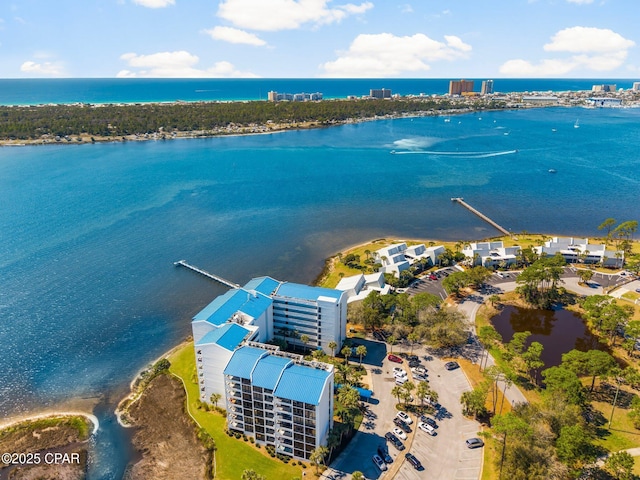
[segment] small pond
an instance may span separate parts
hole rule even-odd
[[[528,331],[532,333],[527,342],[527,346],[535,340],[545,346],[541,358],[544,362],[546,368],[560,364],[562,354],[574,349],[585,351],[592,349],[606,350],[606,345],[600,343],[597,338],[589,332],[583,319],[578,315],[570,311],[562,309],[554,310],[548,310],[526,309],[513,306],[504,306],[498,315],[492,318],[491,322],[506,343],[512,339],[514,333]]]

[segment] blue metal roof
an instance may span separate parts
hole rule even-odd
[[[274,355],[269,355],[258,360],[258,361],[253,371],[252,378],[253,385],[272,390],[274,390],[283,371],[292,361],[289,359]]]
[[[251,279],[243,288],[246,290],[254,290],[261,293],[265,295],[271,295],[276,288],[282,283],[272,278],[267,276],[259,277]]]
[[[200,339],[197,345],[201,345],[215,343],[230,351],[234,350],[250,332],[249,330],[235,323],[228,323],[218,328],[213,330]]]
[[[263,314],[270,307],[273,302],[272,298],[259,293],[253,293],[248,291],[242,290],[245,294],[245,302],[238,310],[254,318],[256,318]]]
[[[262,356],[267,354],[266,350],[245,346],[236,350],[233,354],[224,371],[224,375],[231,375],[246,379],[251,379],[251,374],[257,362]]]
[[[316,301],[321,296],[333,298],[337,300],[345,293],[339,290],[293,283],[287,283],[289,282],[281,284],[276,293],[277,296],[300,298],[301,299]]]
[[[204,320],[215,325],[222,325],[242,306],[246,299],[247,292],[237,289],[233,289],[220,296],[216,297],[213,301],[197,314],[193,317],[193,321],[197,321]]]
[[[315,405],[319,404],[320,399],[325,383],[331,372],[320,369],[298,365],[292,365],[285,369],[277,386],[274,392],[276,396]]]

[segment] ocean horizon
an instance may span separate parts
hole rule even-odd
[[[0,414],[5,417],[43,410],[78,398],[95,400],[101,428],[95,440],[98,457],[91,463],[89,479],[120,478],[131,454],[124,442],[127,435],[116,423],[112,411],[137,371],[191,334],[190,318],[226,289],[172,263],[181,259],[241,284],[256,276],[269,275],[279,280],[311,283],[321,271],[326,257],[350,245],[382,237],[477,241],[500,233],[450,199],[459,196],[509,230],[592,237],[602,235],[596,228],[608,216],[620,221],[638,219],[637,194],[640,183],[640,109],[543,108],[462,114],[445,123],[443,116],[389,119],[326,128],[264,135],[161,141],[0,148],[0,275],[3,287],[0,291],[0,340],[4,348],[0,363]]]
[[[247,101],[266,100],[270,90],[287,93],[322,92],[325,99],[345,98],[350,95],[359,96],[368,95],[370,89],[389,88],[393,94],[408,95],[442,95],[448,93],[450,78],[430,79],[327,79],[317,78],[297,79],[279,78],[239,79],[158,79],[90,78],[65,78],[61,79],[0,79],[0,105],[30,105],[87,103],[91,104],[122,103],[225,101]],[[630,89],[635,79],[586,78],[568,79],[531,79],[493,78],[495,92],[501,93],[524,92],[547,92],[590,91],[594,84],[614,84],[619,88]],[[479,93],[483,77],[474,80],[474,90]]]

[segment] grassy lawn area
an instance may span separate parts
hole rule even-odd
[[[622,297],[633,302],[638,299],[640,299],[640,294],[630,291],[623,294]]]
[[[216,443],[216,479],[227,480],[235,480],[240,479],[245,469],[251,469],[265,476],[267,480],[291,480],[295,478],[302,478],[302,469],[299,465],[291,466],[269,456],[264,448],[257,449],[253,444],[228,436],[224,431],[226,418],[218,413],[199,410],[196,405],[199,398],[198,384],[193,381],[195,370],[195,358],[192,341],[169,356],[171,364],[170,372],[180,377],[186,386],[188,410],[201,426],[209,433]],[[313,471],[309,467],[306,471]]]
[[[611,403],[597,401],[593,401],[592,404],[596,410],[602,414],[607,423],[598,429],[598,438],[595,443],[602,446],[612,452],[636,447],[640,447],[640,430],[635,429],[627,414],[628,410],[620,407],[616,407],[610,430],[607,428],[612,409]]]

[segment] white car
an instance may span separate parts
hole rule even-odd
[[[397,427],[395,427],[392,432],[395,435],[402,440],[406,440],[407,438],[407,436],[405,432],[399,428]]]
[[[405,384],[408,380],[409,379],[405,376],[406,377],[396,377],[395,380],[395,384],[400,386]]]
[[[373,454],[372,460],[373,462],[380,471],[386,471],[387,469],[387,465],[379,455],[375,454],[374,456]]]
[[[432,436],[436,436],[436,432],[434,428],[430,425],[426,423],[422,422],[418,423],[418,428]]]
[[[397,372],[393,374],[396,379],[400,378],[403,379],[407,379],[408,377],[407,373],[406,372],[402,372],[402,373]]]
[[[398,418],[402,420],[407,424],[409,425],[413,423],[413,421],[409,416],[408,414],[402,411],[401,411],[395,416]]]

